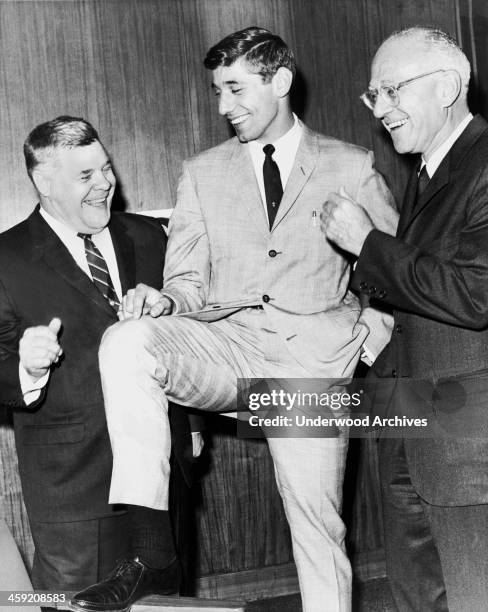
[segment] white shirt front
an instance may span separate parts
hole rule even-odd
[[[282,186],[284,191],[293,167],[303,131],[303,127],[294,113],[294,125],[284,135],[274,142],[270,143],[267,142],[251,141],[246,144],[252,161],[262,200],[265,211],[267,216],[267,208],[263,174],[263,166],[265,158],[263,147],[267,144],[271,144],[275,147],[275,151],[272,156],[279,169]]]
[[[78,266],[92,279],[85,253],[84,240],[78,236],[76,231],[68,227],[40,207],[40,214],[66,247]],[[106,226],[101,232],[92,235],[92,240],[105,259],[114,288],[119,300],[123,297],[119,273],[114,249],[110,232]],[[19,362],[19,379],[24,401],[27,405],[33,402],[39,397],[41,389],[47,384],[49,373],[34,382],[32,378]],[[52,317],[57,316],[54,311]]]
[[[427,162],[422,158],[421,169],[425,164],[428,175],[431,179],[435,172],[456,141],[473,118],[473,114],[469,113],[458,125],[445,141],[436,149]]]
[[[84,244],[84,240],[78,236],[76,231],[68,227],[48,213],[41,206],[40,214],[63,243],[68,250],[78,266],[92,279],[92,277],[85,254]],[[120,301],[122,297],[122,291],[115,253],[109,229],[106,227],[100,232],[92,235],[92,241],[105,259],[115,291]]]

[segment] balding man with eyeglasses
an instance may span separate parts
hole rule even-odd
[[[361,97],[390,134],[397,153],[419,154],[419,164],[408,185],[395,238],[375,229],[366,212],[344,192],[330,195],[322,215],[322,229],[330,240],[358,257],[352,284],[355,289],[375,296],[381,303],[394,309],[395,326],[391,341],[376,360],[372,372],[392,390],[389,401],[373,406],[383,425],[379,445],[387,570],[396,605],[400,611],[486,611],[488,599],[488,362],[488,124],[479,116],[472,117],[466,104],[471,65],[452,37],[436,29],[416,27],[393,34],[380,47],[373,60],[370,87]],[[388,427],[396,417],[406,424],[401,430]]]

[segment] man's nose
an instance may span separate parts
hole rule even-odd
[[[108,179],[104,172],[98,172],[95,177],[95,187],[100,190],[109,190],[112,185],[112,184]]]
[[[387,101],[380,93],[376,99],[374,106],[372,110],[374,115],[376,119],[381,119],[395,107]]]
[[[234,96],[229,92],[222,92],[219,98],[219,114],[226,115],[232,111],[235,105]]]

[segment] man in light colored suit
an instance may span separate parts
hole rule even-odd
[[[360,148],[314,133],[301,123],[290,109],[289,93],[295,71],[293,54],[279,37],[261,28],[248,28],[228,36],[209,51],[204,65],[211,70],[220,113],[231,122],[238,136],[185,162],[170,228],[164,287],[161,291],[140,284],[123,299],[127,319],[108,330],[101,345],[100,360],[114,460],[110,500],[164,509],[167,505],[169,431],[165,414],[168,399],[205,410],[220,411],[235,408],[237,379],[268,378],[334,378],[351,376],[370,328],[361,320],[357,299],[348,292],[350,262],[322,236],[317,218],[327,193],[344,185],[366,208],[377,225],[385,231],[394,232],[397,217],[391,197],[381,177],[372,168],[372,155]],[[290,525],[305,612],[350,610],[351,571],[344,547],[345,529],[340,517],[342,484],[347,448],[347,437],[269,438],[279,488]],[[177,315],[211,305],[234,303],[236,311],[221,320],[207,322]]]

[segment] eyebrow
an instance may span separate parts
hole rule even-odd
[[[239,83],[238,81],[234,80],[223,81],[223,85],[230,85],[228,86],[238,85]],[[221,89],[214,83],[211,84],[212,89]]]
[[[92,168],[88,169],[86,169],[79,172],[78,175],[79,176],[86,176],[91,174],[95,170]],[[100,167],[104,168],[108,165],[112,166],[112,163],[110,159],[107,159],[103,165]]]

